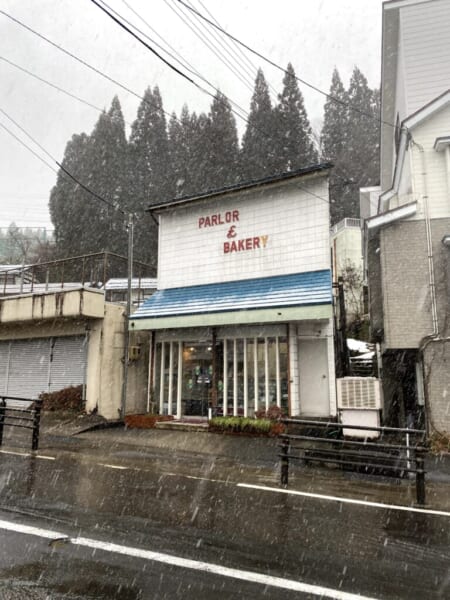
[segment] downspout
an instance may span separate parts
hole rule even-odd
[[[423,400],[425,411],[425,425],[428,430],[427,421],[432,428],[437,430],[432,421],[430,406],[430,401],[424,367],[425,366],[424,355],[425,350],[430,343],[440,340],[437,311],[435,280],[430,218],[428,200],[427,171],[425,152],[423,146],[414,141],[411,136],[411,142],[419,151],[421,156],[422,178],[422,195],[427,246],[430,295],[431,304],[432,326],[432,333],[425,336],[421,339],[419,346],[419,352],[421,359],[421,375],[423,383],[423,389],[417,394],[423,393]]]
[[[417,143],[411,138],[411,143],[416,147],[417,147],[421,155],[422,174],[422,197],[425,220],[425,224],[427,248],[428,265],[431,308],[433,330],[429,336],[426,336],[427,339],[431,337],[438,337],[439,333],[435,284],[435,279],[431,233],[431,228],[429,212],[428,199],[427,172],[425,152],[423,146]]]

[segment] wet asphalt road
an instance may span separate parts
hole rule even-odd
[[[0,454],[0,520],[59,532],[73,539],[83,537],[185,558],[380,599],[407,599],[450,598],[450,517],[347,504],[316,498],[302,497],[236,486],[241,483],[277,486],[277,469],[268,463],[248,469],[225,458],[185,452],[167,452],[110,445],[106,454],[103,448],[84,447],[79,444],[71,450],[42,449],[40,455],[56,459]],[[320,594],[287,591],[277,587],[199,570],[180,567],[142,557],[90,548],[65,541],[53,543],[47,538],[0,529],[0,598],[7,600],[19,598],[96,598],[100,599],[195,598],[318,598]],[[292,488],[322,490],[334,476],[314,470],[304,476],[294,475]],[[337,478],[333,485],[336,495],[349,496],[358,483]],[[389,500],[391,485],[375,484],[364,489],[382,496]],[[411,492],[400,490],[405,501]]]

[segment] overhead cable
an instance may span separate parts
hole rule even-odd
[[[171,5],[168,0],[164,0],[169,9],[173,11],[181,20],[194,34],[234,75],[238,78],[240,82],[244,84],[251,93],[252,89],[252,86],[225,58],[221,55],[220,51],[216,49],[209,39],[200,31],[198,27],[193,21],[189,14],[185,14],[182,10],[178,11],[176,7]]]
[[[76,95],[43,78],[28,70],[14,62],[0,55],[0,60],[8,64],[41,82],[72,98],[101,113],[105,110]],[[129,125],[131,124],[124,121]]]
[[[60,51],[78,62],[94,72],[137,98],[147,104],[149,104],[147,100],[141,95],[103,72],[99,69],[90,64],[51,40],[30,27],[11,15],[0,9],[0,13],[28,31],[54,47]],[[170,113],[163,111],[170,118]]]
[[[285,74],[288,74],[287,70],[264,55],[251,47],[238,38],[234,36],[215,23],[191,6],[182,0],[175,0],[192,12],[196,14],[211,26],[220,31],[225,35],[239,44],[244,48],[277,69],[281,71]],[[396,129],[399,127],[392,123],[376,117],[356,107],[351,104],[332,95],[294,74],[295,79],[304,85],[326,97],[327,99],[344,106],[349,109],[371,119]]]
[[[59,168],[62,171],[72,180],[83,189],[91,195],[115,210],[125,215],[125,211],[115,204],[104,198],[104,197],[92,190],[78,179],[55,158],[30,134],[5,111],[0,108],[0,112],[7,118],[50,158]],[[5,130],[25,147],[48,167],[58,174],[58,171],[40,156],[22,140],[12,132],[4,125],[0,122],[0,126]]]

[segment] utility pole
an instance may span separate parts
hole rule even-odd
[[[128,237],[128,266],[127,270],[128,280],[127,292],[126,317],[124,341],[125,348],[124,357],[124,363],[123,382],[121,408],[121,416],[124,420],[126,412],[126,405],[128,381],[129,351],[130,334],[129,331],[129,317],[131,313],[131,299],[132,289],[133,267],[133,248],[134,226],[134,215],[129,212],[127,225]]]

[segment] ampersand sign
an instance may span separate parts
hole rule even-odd
[[[233,227],[232,225],[228,231],[227,236],[228,239],[236,237],[237,234],[235,230],[236,228],[236,227],[234,224]]]

